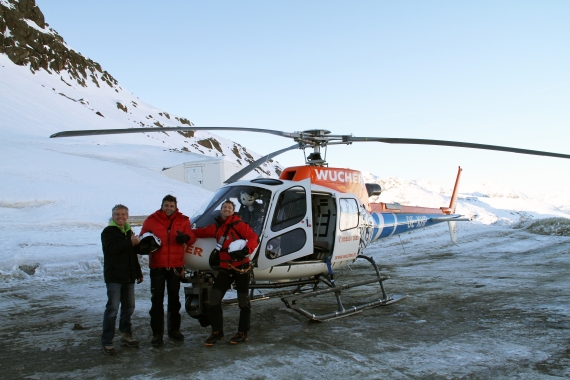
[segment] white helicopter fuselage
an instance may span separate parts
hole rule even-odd
[[[239,193],[245,189],[257,195],[255,207],[259,215],[248,221],[259,237],[259,245],[251,255],[253,265],[253,278],[257,281],[286,281],[314,276],[334,270],[354,261],[371,242],[416,229],[424,228],[437,223],[461,220],[459,215],[452,214],[449,208],[412,208],[395,204],[368,203],[368,194],[360,172],[354,170],[304,166],[286,169],[279,179],[260,179],[236,182],[219,189],[212,199],[191,221],[194,227],[203,227],[212,223],[219,214],[221,203],[228,199],[234,201],[238,215],[251,216],[248,207],[239,203]],[[210,254],[218,243],[212,238],[200,238],[191,246],[186,247],[185,266],[194,271],[213,269],[210,263]]]

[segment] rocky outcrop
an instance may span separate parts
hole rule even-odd
[[[86,81],[90,80],[98,86],[103,83],[113,88],[118,85],[117,81],[96,62],[67,47],[62,37],[45,22],[44,16],[34,0],[8,0],[8,6],[0,2],[0,53],[5,53],[15,64],[23,66],[29,65],[30,70],[34,72],[40,69],[58,73],[65,69],[76,82],[85,87]]]

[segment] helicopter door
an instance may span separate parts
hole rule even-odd
[[[260,270],[298,258],[313,254],[313,241],[310,178],[291,185],[276,193],[274,198],[275,202],[268,216],[268,222],[262,236],[257,264]]]

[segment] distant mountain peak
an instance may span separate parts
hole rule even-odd
[[[98,128],[161,127],[181,127],[194,125],[189,119],[173,115],[146,104],[121,87],[116,79],[96,62],[69,47],[61,36],[45,22],[44,16],[34,0],[0,0],[0,55],[5,55],[15,65],[29,68],[31,74],[48,73],[52,79],[43,76],[34,79],[36,83],[74,103],[65,108],[85,112],[77,107],[87,108],[99,120],[104,119],[104,122],[83,123],[76,128],[90,129],[83,125],[97,124]],[[214,157],[221,156],[244,167],[262,156],[248,151],[246,147],[208,132],[182,131],[172,133],[149,133],[145,142],[163,145],[167,151],[196,153]],[[282,169],[277,162],[271,160],[255,170],[260,176],[278,176]],[[96,87],[102,91],[83,91]],[[115,137],[119,142],[122,137]]]
[[[61,36],[45,22],[44,16],[34,0],[3,0],[0,4],[0,53],[6,54],[13,63],[22,66],[28,66],[33,73],[41,69],[51,73],[60,73],[64,71],[68,72],[70,77],[80,85],[86,87],[89,80],[99,87],[105,84],[112,88],[116,88],[119,84],[108,72],[104,71],[98,63],[69,48]]]

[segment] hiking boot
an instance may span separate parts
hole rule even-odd
[[[121,339],[120,340],[122,344],[131,347],[138,347],[139,345],[139,341],[133,338],[131,333],[122,333]]]
[[[248,338],[247,337],[247,332],[237,332],[230,340],[230,344],[238,344],[242,343],[247,342]]]
[[[116,351],[112,345],[110,346],[103,346],[103,350],[104,354],[111,355],[109,356],[114,356],[116,355]]]
[[[222,331],[215,331],[206,339],[205,344],[207,346],[213,346],[215,343],[224,339],[224,335]]]
[[[168,336],[172,339],[180,342],[184,341],[184,335],[178,330],[174,330],[176,331],[170,331],[168,334]]]
[[[154,347],[159,347],[163,345],[163,339],[162,335],[154,335],[152,341],[151,340],[151,345]]]

